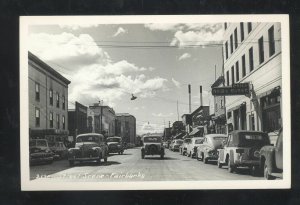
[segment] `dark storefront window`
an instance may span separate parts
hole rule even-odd
[[[281,122],[280,100],[281,99],[280,94],[278,91],[277,93],[273,93],[265,97],[261,98],[261,102],[263,115],[263,130],[266,132],[272,132],[276,130],[278,130],[282,127]]]

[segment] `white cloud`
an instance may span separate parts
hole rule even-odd
[[[179,29],[181,29],[182,25],[180,24],[163,24],[155,23],[151,23],[149,24],[145,24],[144,26],[149,29],[152,30],[157,30],[166,31],[170,30],[173,31]]]
[[[87,28],[98,27],[98,24],[79,24],[81,25],[77,24],[66,24],[68,25],[64,24],[59,24],[60,28],[65,28],[73,30],[77,30],[81,28]]]
[[[105,64],[109,63],[111,61],[109,55],[103,49],[98,47],[94,40],[90,35],[86,34],[80,34],[78,37],[73,34],[64,32],[60,34],[51,34],[41,33],[31,34],[29,38],[29,49],[32,53],[36,55],[45,61],[52,61],[60,65],[68,65],[68,67],[64,66],[64,69],[71,70],[79,69],[84,65],[96,63]]]
[[[124,28],[120,27],[119,27],[115,34],[112,36],[115,37],[122,34],[127,33],[127,32]]]
[[[148,123],[144,123],[138,131],[139,134],[150,133],[163,133],[164,125]]]
[[[178,58],[179,61],[182,60],[190,58],[191,56],[189,53],[185,53]]]
[[[172,77],[172,81],[177,88],[180,88],[181,87],[181,83],[177,81],[173,78]]]

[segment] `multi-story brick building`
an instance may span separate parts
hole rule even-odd
[[[124,142],[135,144],[136,144],[136,118],[128,113],[117,113],[116,116],[116,135],[122,137]]]
[[[115,125],[116,117],[115,112],[112,108],[108,106],[102,105],[99,103],[95,103],[94,105],[90,106],[89,105],[89,109],[93,111],[94,115],[94,126],[95,126],[94,130],[96,133],[100,133],[105,135],[105,137],[115,136]]]
[[[61,141],[67,139],[68,133],[68,86],[71,82],[60,74],[44,62],[30,52],[28,54],[28,64],[29,74],[28,78],[29,100],[29,132],[31,138],[45,138],[51,141]]]
[[[73,140],[71,141],[75,141],[76,136],[79,134],[86,133],[88,132],[87,125],[87,107],[77,102],[75,102],[75,109],[69,109],[68,112],[68,116],[69,134],[71,136],[73,136]]]
[[[230,86],[239,83],[250,83],[251,90],[251,96],[226,96],[225,102],[227,119],[228,130],[236,129],[260,130],[270,132],[281,128],[281,91],[282,77],[281,32],[281,27],[280,23],[267,23],[241,22],[239,23],[224,23],[225,30],[223,50],[224,62],[224,68],[225,86]]]

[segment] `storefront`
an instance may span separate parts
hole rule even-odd
[[[49,142],[63,142],[68,141],[68,136],[69,132],[67,130],[49,129],[30,129],[29,131],[30,135],[30,139],[45,139]]]

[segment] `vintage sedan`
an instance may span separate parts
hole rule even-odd
[[[106,140],[108,147],[108,152],[110,153],[114,153],[123,154],[124,150],[123,141],[122,143],[122,138],[120,137],[114,136],[116,137],[108,137]]]
[[[48,163],[46,164],[52,163],[54,158],[53,155],[54,155],[50,148],[49,148],[47,140],[43,139],[34,139],[29,141],[29,145],[30,161],[30,165],[37,164]]]
[[[70,148],[68,151],[68,158],[70,166],[73,166],[76,161],[78,162],[89,161],[95,161],[99,164],[100,164],[102,159],[106,162],[107,162],[108,152],[108,147],[102,134],[92,133],[88,133],[86,134],[81,134],[76,137],[76,143],[74,148]]]
[[[271,144],[267,133],[257,131],[235,130],[229,134],[227,139],[224,143],[224,148],[217,150],[219,151],[218,164],[219,169],[224,165],[228,165],[228,171],[233,172],[239,167],[248,167],[252,169],[254,175],[258,174],[260,162],[260,150],[263,146]]]
[[[65,159],[67,157],[68,153],[68,149],[66,147],[63,142],[56,142],[50,143],[49,141],[49,146],[51,150],[54,154],[54,158],[57,159]]]
[[[170,145],[170,150],[173,151],[179,151],[179,147],[183,144],[183,140],[179,139],[173,141],[172,145]]]
[[[142,138],[143,143],[143,146],[141,150],[141,155],[142,159],[144,159],[146,155],[160,155],[161,159],[165,158],[164,157],[165,151],[164,153],[164,148],[162,144],[162,137],[158,135],[147,135]]]
[[[260,151],[260,156],[261,158],[260,163],[261,171],[263,172],[265,179],[269,180],[272,179],[278,178],[282,178],[283,172],[283,139],[282,130],[283,129],[279,130],[279,135],[274,146],[271,145],[262,147]]]
[[[196,157],[197,148],[203,143],[204,138],[202,137],[195,137],[191,138],[191,139],[190,143],[187,144],[187,148],[186,152],[188,157],[192,157],[190,158]]]
[[[224,142],[227,138],[227,135],[221,134],[209,134],[204,136],[203,144],[200,144],[198,148],[197,149],[197,157],[196,155],[197,160],[203,161],[205,164],[208,163],[209,160],[218,160],[218,149],[224,148],[223,147],[223,140]]]
[[[179,147],[179,151],[181,155],[186,155],[187,151],[187,147],[191,141],[191,138],[186,138],[183,140],[183,144]]]

